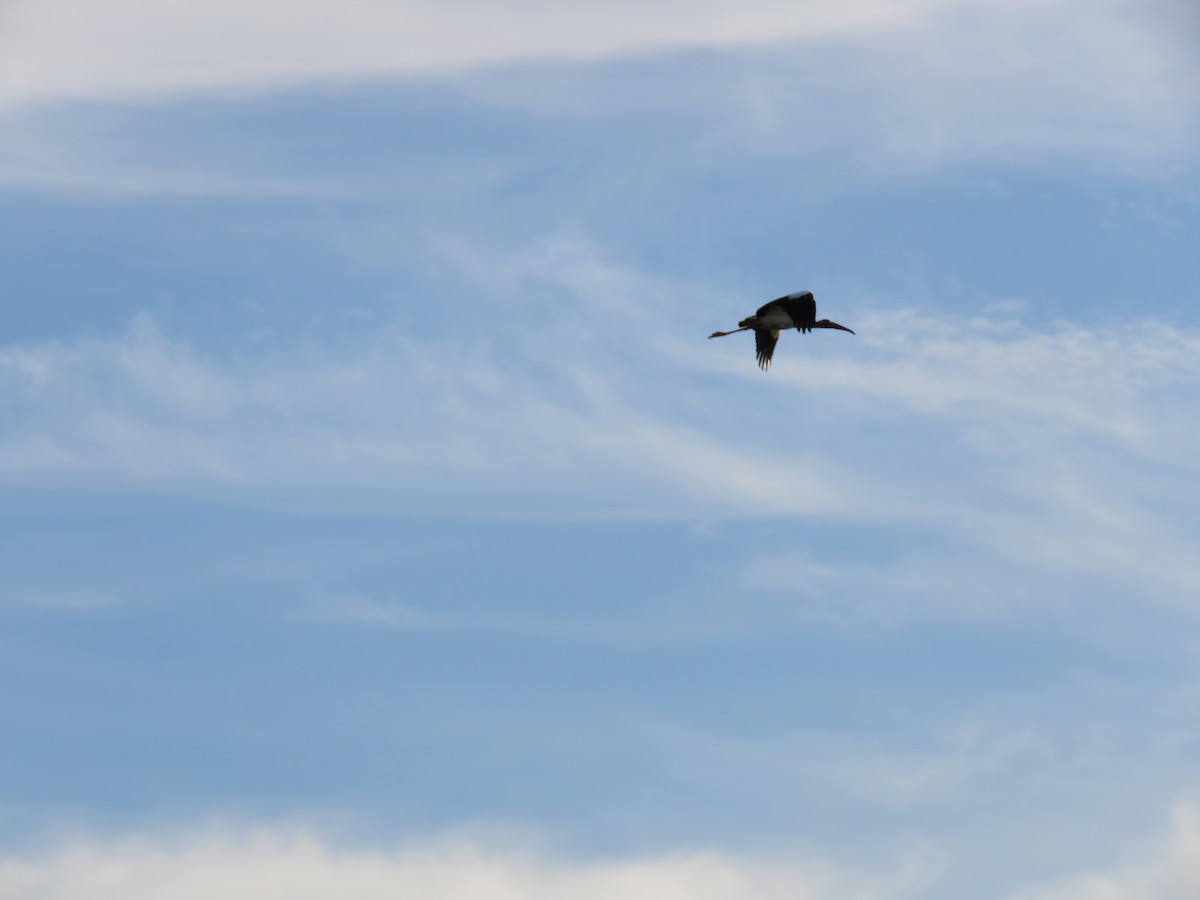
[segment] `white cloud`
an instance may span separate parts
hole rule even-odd
[[[1200,131],[1196,114],[1200,78],[1183,13],[1167,1],[1085,0],[927,0],[781,3],[775,0],[681,4],[675,0],[596,6],[532,1],[501,6],[473,0],[453,4],[246,0],[183,5],[130,0],[97,6],[84,0],[8,3],[0,39],[0,109],[14,110],[63,101],[124,101],[203,93],[243,93],[351,80],[448,79],[461,91],[492,102],[538,106],[560,117],[612,115],[614,111],[651,110],[658,117],[698,108],[708,129],[671,148],[675,167],[742,165],[746,153],[791,156],[818,148],[868,170],[901,163],[922,166],[961,161],[1083,157],[1159,175],[1187,163]],[[30,184],[68,184],[97,163],[45,134],[22,156],[18,148],[0,156],[0,176]],[[130,171],[119,168],[94,175],[97,182],[140,190],[179,186],[192,191],[241,181],[227,173]],[[578,65],[619,57],[665,55],[688,48],[716,50],[708,65],[629,76]],[[310,188],[264,174],[264,189],[287,193],[330,189],[326,182]],[[37,133],[37,123],[21,118],[18,134]],[[32,141],[9,135],[10,145]]]
[[[586,861],[557,858],[516,845],[511,838],[489,841],[466,837],[387,848],[352,846],[304,829],[235,829],[216,827],[167,836],[133,835],[119,838],[62,840],[41,850],[9,851],[0,857],[0,895],[13,900],[148,900],[169,897],[178,900],[236,897],[253,900],[312,900],[339,897],[361,900],[428,897],[443,900],[538,900],[542,898],[653,898],[657,900],[741,900],[748,897],[786,900],[901,900],[908,897],[954,896],[974,900],[1184,900],[1200,891],[1200,823],[1192,810],[1181,806],[1168,836],[1140,841],[1109,866],[1066,877],[1048,878],[1015,893],[957,872],[963,882],[946,887],[936,848],[924,847],[874,871],[852,871],[808,854],[754,855],[698,850],[650,856]]]
[[[13,900],[77,900],[146,900],[170,897],[174,900],[210,900],[215,897],[273,900],[436,898],[440,900],[503,900],[649,898],[656,900],[732,900],[750,897],[795,900],[873,900],[906,896],[918,873],[905,870],[876,877],[847,875],[821,863],[745,858],[704,851],[646,858],[595,862],[565,862],[514,849],[495,850],[464,840],[391,850],[343,849],[309,833],[266,831],[238,834],[216,831],[174,841],[139,837],[110,841],[76,841],[42,854],[12,855],[0,859],[0,895]]]
[[[947,0],[910,0],[902,4],[860,0],[837,5],[760,0],[734,5],[716,0],[692,5],[666,0],[650,4],[626,2],[596,6],[528,1],[501,6],[472,0],[440,5],[412,0],[400,3],[255,0],[218,0],[202,5],[166,5],[148,0],[124,0],[101,8],[82,0],[27,1],[6,5],[0,92],[9,102],[61,97],[102,97],[238,87],[261,87],[326,78],[375,77],[446,71],[525,60],[586,59],[671,47],[740,44],[873,29],[916,18],[947,4]]]
[[[1129,861],[1106,870],[1100,870],[1068,879],[1054,886],[1024,891],[1014,896],[1010,900],[1185,900],[1200,895],[1200,819],[1193,808],[1183,806],[1176,812],[1172,834],[1165,840],[1149,842]]]

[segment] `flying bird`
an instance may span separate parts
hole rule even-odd
[[[816,320],[816,304],[812,291],[803,291],[793,293],[769,302],[757,310],[756,314],[740,321],[738,328],[731,331],[719,331],[709,335],[709,339],[752,329],[755,333],[757,358],[760,368],[765,371],[769,369],[775,347],[781,331],[793,328],[805,333],[815,328],[835,329],[855,333],[851,329],[826,319]]]

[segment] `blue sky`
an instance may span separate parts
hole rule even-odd
[[[1196,311],[1200,225],[1200,21],[1187,3],[962,0],[820,3],[483,4],[214,2],[198,7],[57,0],[9,4],[0,20],[0,181],[5,302],[0,305],[0,722],[0,895],[18,897],[755,897],[1094,900],[1190,897],[1200,868],[1199,466],[1200,326]],[[749,335],[705,341],[777,295],[804,288],[856,334],[783,335],[770,374],[757,370]]]

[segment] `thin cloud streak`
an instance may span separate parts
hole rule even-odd
[[[573,389],[571,383],[542,385],[520,366],[506,368],[492,360],[492,348],[473,342],[468,345],[417,344],[397,334],[345,357],[312,358],[303,350],[294,358],[225,368],[161,334],[143,317],[124,339],[12,348],[0,355],[0,370],[16,421],[0,453],[5,476],[16,481],[121,483],[149,485],[226,482],[234,486],[271,490],[354,490],[459,492],[454,486],[499,496],[575,494],[595,505],[618,482],[637,492],[648,490],[665,498],[695,490],[698,482],[726,471],[708,490],[769,503],[769,485],[739,465],[754,457],[735,452],[685,423],[658,421],[635,408]],[[832,500],[816,483],[799,478],[783,502],[830,507]]]
[[[969,574],[989,558],[1045,586],[1064,575],[1140,584],[1139,602],[1175,606],[1200,590],[1188,485],[1196,483],[1200,428],[1177,413],[1196,404],[1200,334],[1159,323],[1031,327],[1010,316],[928,319],[907,309],[863,309],[852,317],[860,336],[840,344],[793,337],[768,378],[753,367],[748,344],[676,337],[673,322],[719,301],[604,264],[576,245],[478,274],[514,298],[509,321],[419,342],[395,329],[334,352],[298,345],[219,358],[166,335],[144,316],[123,337],[11,346],[0,351],[0,390],[9,421],[0,444],[0,477],[11,485],[93,485],[193,491],[230,490],[247,497],[303,499],[306,504],[471,513],[677,519],[782,516],[942,535],[938,558],[881,559],[840,572],[785,555],[750,562],[756,589],[803,592],[810,614],[851,585],[910,585],[927,610],[1004,608],[1026,593],[1011,577],[998,577],[995,591],[953,590],[956,564]],[[544,297],[571,296],[570,316],[557,316]]]
[[[418,340],[394,325],[331,351],[297,337],[289,344],[227,346],[220,357],[164,333],[144,316],[123,337],[15,345],[0,349],[0,394],[8,418],[0,446],[0,478],[10,484],[132,486],[183,491],[226,489],[250,496],[307,498],[305,503],[451,512],[676,519],[783,516],[956,536],[949,554],[969,569],[982,557],[1005,561],[1042,580],[1063,572],[1140,581],[1143,601],[1173,604],[1200,588],[1187,484],[1196,484],[1200,426],[1177,413],[1196,404],[1200,374],[1200,333],[1159,322],[1026,324],[1013,303],[988,316],[926,316],[905,308],[849,307],[857,338],[787,335],[769,377],[755,369],[745,334],[712,343],[678,333],[679,321],[722,320],[728,301],[707,287],[673,283],[612,262],[587,240],[562,237],[510,254],[481,253],[466,243],[433,243],[428,264],[454,272],[461,291],[476,284],[489,303],[469,302],[449,317],[468,326]],[[936,583],[919,558],[858,565],[858,578]],[[764,564],[756,579],[777,570],[781,590],[797,582],[795,560]],[[836,573],[813,573],[803,590],[837,591]]]
[[[584,490],[597,481],[634,490],[669,477],[674,495],[724,497],[731,510],[796,513],[863,509],[863,497],[842,493],[864,474],[880,459],[854,446],[856,430],[869,426],[908,435],[911,429],[938,429],[955,446],[951,466],[1007,469],[1010,489],[1044,492],[1058,482],[1069,499],[1071,482],[1056,478],[1056,460],[1073,459],[1068,473],[1086,483],[1090,468],[1130,461],[1191,471],[1200,445],[1200,432],[1174,412],[1193,398],[1200,367],[1200,334],[1159,324],[1088,328],[1067,324],[1045,333],[1013,321],[945,319],[935,323],[904,310],[862,313],[858,341],[837,347],[794,339],[768,379],[747,363],[748,347],[670,337],[670,308],[632,313],[615,334],[605,324],[626,318],[609,307],[605,286],[573,307],[570,322],[546,321],[529,337],[518,322],[510,336],[442,338],[417,343],[396,330],[337,354],[281,348],[260,358],[219,360],[164,334],[144,316],[123,337],[11,346],[0,351],[0,377],[10,423],[0,447],[6,478],[85,479],[153,484],[161,476],[286,490],[306,483],[333,490],[358,484],[384,490],[414,488],[419,481],[453,495],[455,483],[487,491],[534,479],[556,491]],[[828,450],[806,452],[793,442],[802,423],[776,413],[774,403],[800,403],[824,429]],[[866,504],[880,511],[909,492],[898,485]],[[913,473],[935,507],[944,490],[924,481],[924,466]],[[782,486],[767,476],[776,465],[795,470]],[[571,349],[563,359],[543,359],[547,343]],[[756,407],[742,401],[750,388],[773,403]],[[639,389],[656,378],[663,389],[649,394]]]

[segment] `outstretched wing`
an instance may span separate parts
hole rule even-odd
[[[807,332],[811,330],[816,320],[816,305],[814,296],[811,291],[796,292],[781,300],[782,305],[800,331]]]
[[[756,351],[759,367],[765,371],[769,369],[776,344],[780,333],[779,329],[755,329]]]
[[[762,321],[783,320],[783,327],[794,327],[806,332],[812,329],[816,314],[816,303],[812,291],[800,291],[776,299],[764,305],[758,310],[756,317]]]

